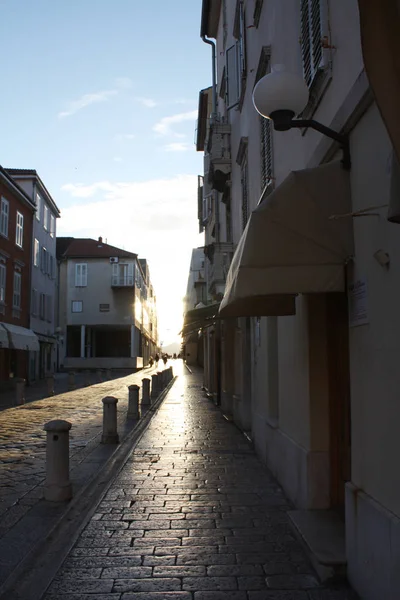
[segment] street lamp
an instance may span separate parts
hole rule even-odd
[[[303,111],[308,102],[309,96],[309,90],[303,78],[296,74],[287,72],[283,65],[276,65],[271,72],[259,80],[253,91],[253,104],[260,115],[271,120],[276,131],[286,131],[292,128],[312,128],[338,142],[343,152],[342,166],[346,169],[350,169],[350,156],[348,135],[340,134],[326,126],[312,119],[295,119],[294,117]]]

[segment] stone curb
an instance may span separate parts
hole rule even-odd
[[[0,587],[0,600],[40,600],[92,514],[112,483],[131,455],[153,417],[177,379],[175,375],[143,417],[115,449],[109,458],[99,468],[68,504],[59,516],[54,524],[20,562]]]

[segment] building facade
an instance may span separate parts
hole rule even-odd
[[[58,368],[70,370],[101,369],[141,369],[157,344],[157,324],[155,295],[149,278],[148,271],[144,272],[136,254],[105,244],[101,237],[96,241],[91,239],[57,238],[58,277],[58,311],[57,320],[59,344],[58,349]]]
[[[28,379],[29,353],[39,351],[39,343],[37,338],[30,328],[30,291],[33,225],[35,210],[35,205],[31,199],[13,180],[4,169],[0,167],[0,382],[2,388],[6,388],[13,383],[14,378]]]
[[[60,216],[60,212],[54,200],[36,171],[25,169],[7,169],[8,173],[28,195],[36,207],[35,218],[33,224],[32,249],[30,316],[30,327],[35,333],[39,340],[39,352],[30,352],[29,363],[29,380],[33,381],[45,378],[47,374],[54,373],[56,363],[57,341],[55,327],[56,289],[56,221]]]
[[[398,597],[397,569],[399,540],[400,484],[394,470],[393,457],[399,453],[397,391],[400,383],[397,365],[400,358],[397,273],[400,253],[398,230],[399,169],[391,138],[381,116],[382,106],[376,104],[365,69],[360,28],[359,3],[355,0],[326,0],[248,1],[203,0],[201,37],[215,45],[216,77],[211,88],[200,93],[208,99],[199,102],[198,149],[205,152],[204,186],[202,220],[212,244],[232,244],[234,252],[226,279],[224,294],[213,331],[214,349],[221,347],[220,386],[215,393],[222,407],[248,435],[297,508],[290,516],[311,549],[312,530],[327,522],[327,531],[343,531],[343,551],[331,561],[347,562],[347,573],[354,588],[367,600]],[[339,143],[310,126],[279,131],[255,110],[252,98],[254,87],[268,72],[282,70],[282,64],[287,72],[303,76],[309,90],[309,99],[300,117],[313,120],[348,138],[351,166]],[[209,291],[222,293],[209,278]],[[205,344],[205,362],[212,348]],[[215,385],[210,371],[209,389]]]
[[[207,311],[206,306],[211,303],[207,288],[204,247],[199,247],[192,250],[186,294],[183,301],[185,327],[182,332],[183,333],[182,346],[182,353],[184,358],[188,364],[195,364],[204,365],[204,352],[203,345],[205,329],[198,326],[199,315]]]

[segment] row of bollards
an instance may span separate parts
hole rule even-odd
[[[46,478],[44,486],[44,499],[51,501],[64,501],[72,498],[72,487],[69,476],[69,432],[72,426],[70,422],[63,420],[54,420],[45,424],[43,429],[47,432],[46,447]],[[103,407],[103,428],[101,440],[101,444],[119,444],[119,439],[117,424],[117,408],[118,398],[109,396],[102,399]],[[142,399],[140,405],[147,408],[151,406],[153,402],[173,378],[173,371],[171,367],[152,376],[151,387],[150,391],[150,379],[146,378],[142,379]],[[139,398],[140,386],[133,384],[128,387],[128,405],[127,418],[137,420],[142,416],[139,404]]]

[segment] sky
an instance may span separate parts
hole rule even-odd
[[[4,167],[36,169],[61,211],[57,226],[57,236],[103,238],[107,243],[131,251],[148,260],[158,305],[160,339],[166,344],[176,341],[182,322],[182,300],[186,290],[192,248],[202,245],[204,240],[198,233],[197,208],[197,175],[202,172],[202,154],[197,152],[194,144],[199,90],[211,83],[211,48],[200,39],[201,0],[10,0],[0,0],[0,51],[2,58],[0,164]]]

